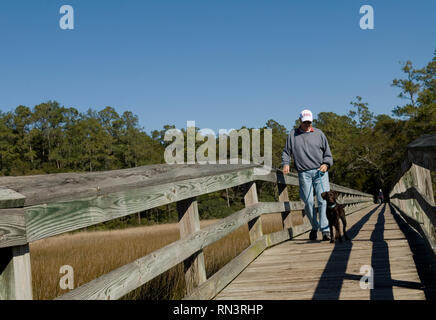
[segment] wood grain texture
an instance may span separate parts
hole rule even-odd
[[[3,248],[0,249],[0,300],[32,300],[32,283],[30,259],[29,247],[27,243],[25,245]]]
[[[24,211],[21,207],[16,209],[0,209],[0,248],[27,244],[26,229],[25,216]]]
[[[177,202],[177,208],[179,216],[180,233],[181,239],[185,238],[197,231],[200,231],[200,222],[197,202],[194,198],[190,198]],[[185,281],[187,294],[189,294],[197,286],[206,281],[206,273],[203,250],[200,250],[186,260],[184,262]]]
[[[409,150],[407,159],[402,168],[402,174],[393,188],[390,193],[390,200],[403,214],[408,216],[413,220],[417,221],[422,224],[418,230],[421,230],[421,235],[425,237],[436,255],[436,208],[434,200],[431,175],[429,169],[416,164],[410,158],[415,152],[415,150]],[[418,143],[419,148],[423,148],[421,152],[428,152],[428,144],[423,147]],[[432,161],[436,162],[433,158],[431,161],[426,163],[430,169]]]
[[[259,166],[252,164],[210,164],[206,165],[194,164],[190,165],[186,164],[156,164],[127,169],[95,172],[75,173],[64,173],[54,174],[6,177],[0,177],[0,185],[16,191],[26,197],[25,206],[31,206],[41,204],[92,197],[150,186],[152,186],[202,177],[246,170]]]
[[[138,212],[185,199],[239,185],[252,181],[253,169],[247,169],[239,171],[185,180],[178,182],[168,183],[124,191],[77,200],[53,203],[25,208],[27,224],[27,236],[29,242],[78,229]]]
[[[262,224],[261,215],[249,221],[248,224],[250,243],[253,243],[263,236]],[[244,202],[246,207],[254,205],[258,203],[258,198],[256,184],[255,182],[251,182],[246,185],[246,192],[244,196]]]
[[[408,151],[408,155],[407,156],[409,161],[427,169],[431,170],[436,171],[436,135],[432,135],[426,134],[428,135],[424,135],[410,143],[407,147]]]
[[[288,185],[279,183],[277,185],[279,197],[279,202],[289,202],[289,195],[287,186]],[[292,220],[291,211],[287,210],[282,212],[281,213],[281,214],[283,229],[286,230],[292,227]]]
[[[26,197],[23,195],[13,190],[4,187],[0,187],[0,209],[10,208],[14,208],[23,207],[25,202]]]

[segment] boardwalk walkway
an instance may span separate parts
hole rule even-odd
[[[420,278],[417,256],[410,249],[420,247],[419,239],[412,244],[405,236],[408,232],[402,219],[388,204],[371,206],[347,216],[348,234],[353,241],[333,244],[319,241],[315,242],[309,241],[307,233],[267,250],[248,266],[236,279],[217,295],[216,299],[347,299],[426,299],[425,285]],[[374,290],[360,289],[360,280],[363,275],[360,271],[363,265],[372,265],[374,272]]]

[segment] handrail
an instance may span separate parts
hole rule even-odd
[[[285,175],[279,170],[273,170],[269,175],[258,175],[255,170],[260,165],[248,164],[244,165],[156,165],[94,173],[68,173],[21,177],[1,177],[0,184],[8,188],[0,190],[0,221],[0,254],[21,248],[22,255],[12,256],[10,265],[16,266],[19,258],[23,270],[30,274],[29,242],[75,230],[174,202],[184,205],[178,206],[181,234],[181,239],[104,275],[63,295],[57,299],[117,299],[181,262],[184,262],[188,292],[187,298],[212,297],[219,292],[220,285],[210,289],[210,284],[218,281],[221,286],[245,263],[250,263],[254,256],[270,246],[289,239],[311,229],[306,216],[303,224],[295,226],[289,223],[290,212],[304,209],[303,202],[289,202],[286,185],[298,185],[298,179],[295,174]],[[222,278],[219,271],[209,279],[205,279],[203,249],[207,246],[229,234],[244,224],[249,224],[251,246],[225,267],[233,271]],[[205,194],[241,185],[246,185],[245,208],[200,231],[196,197]],[[332,189],[341,192],[340,202],[346,204],[347,215],[373,203],[371,195],[330,183]],[[16,272],[6,282],[0,279],[0,298],[15,299],[32,299],[29,275],[20,285],[22,294],[10,286],[23,281],[21,275]],[[258,202],[255,181],[266,181],[278,183],[281,202],[266,203]],[[282,212],[284,230],[263,236],[260,214]],[[2,198],[2,190],[8,195]]]
[[[424,135],[415,140],[407,146],[407,155],[403,162],[396,182],[390,194],[390,201],[402,215],[421,235],[426,240],[436,255],[436,208],[435,204],[430,171],[436,171],[436,135]]]

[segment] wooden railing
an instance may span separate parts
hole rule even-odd
[[[154,165],[122,170],[90,173],[68,173],[33,176],[0,178],[0,235],[0,299],[32,299],[31,270],[29,251],[30,242],[86,227],[177,201],[181,239],[104,275],[64,294],[56,299],[118,299],[180,263],[184,263],[186,286],[186,299],[211,299],[218,293],[261,253],[267,248],[290,239],[311,229],[308,219],[303,216],[303,224],[292,226],[291,211],[305,209],[302,201],[289,202],[287,185],[298,186],[298,177],[294,174],[284,176],[280,171],[273,170],[267,175],[257,175],[256,164],[242,165]],[[197,196],[241,185],[245,186],[245,208],[201,230],[196,198]],[[221,269],[206,280],[203,249],[247,223],[251,245]],[[371,195],[330,183],[331,189],[340,192],[339,202],[345,203],[347,215],[374,203]],[[255,180],[277,183],[279,197],[278,202],[258,202]],[[283,231],[263,235],[260,216],[264,214],[282,212]]]
[[[390,194],[390,201],[394,206],[416,230],[420,233],[423,238],[427,240],[434,253],[436,254],[436,209],[432,184],[432,180],[430,171],[436,171],[436,135],[424,135],[411,143],[407,147],[407,155],[402,165],[398,179]]]

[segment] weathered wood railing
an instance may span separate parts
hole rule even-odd
[[[118,299],[180,263],[184,262],[187,293],[185,299],[211,299],[218,293],[266,248],[290,239],[311,229],[308,219],[303,217],[304,224],[292,225],[291,211],[305,209],[301,201],[289,202],[287,185],[298,186],[298,177],[294,174],[284,176],[280,171],[273,170],[267,175],[257,175],[256,164],[242,165],[154,165],[122,170],[90,173],[70,173],[17,177],[4,177],[0,178],[0,229],[0,299],[32,299],[31,270],[29,251],[30,242],[82,228],[177,201],[179,215],[181,239],[108,273],[61,296],[56,299]],[[196,197],[205,194],[245,184],[245,208],[201,230]],[[251,245],[208,279],[206,277],[203,249],[248,223]],[[371,195],[330,183],[331,189],[342,193],[339,202],[347,204],[346,210],[348,214],[372,204],[373,199]],[[258,202],[255,180],[277,183],[280,202]],[[260,216],[264,214],[282,212],[283,231],[263,235]]]
[[[436,254],[436,209],[430,171],[436,171],[436,135],[425,135],[410,143],[407,147],[407,155],[402,165],[398,180],[394,186],[390,194],[390,201],[409,223],[420,233],[423,238],[427,240],[434,253]]]

